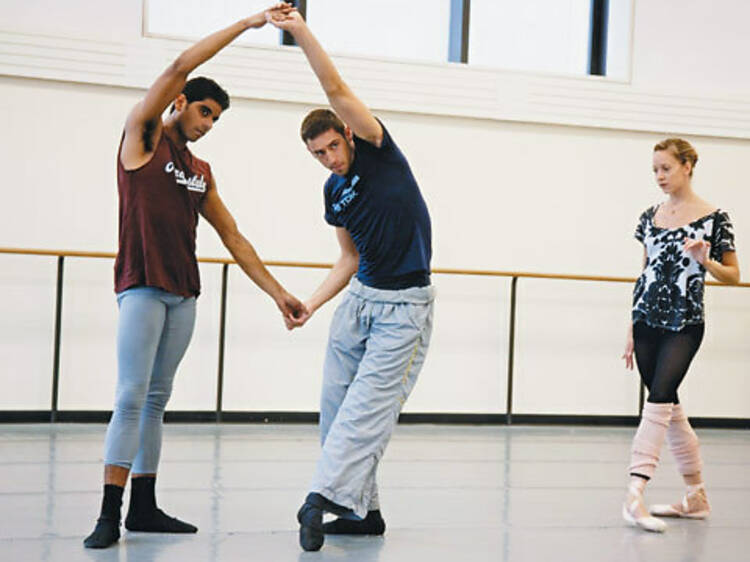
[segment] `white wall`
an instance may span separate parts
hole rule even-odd
[[[660,198],[650,173],[651,148],[665,133],[571,126],[557,115],[545,124],[395,111],[394,104],[379,103],[377,111],[409,158],[432,213],[434,229],[434,266],[486,269],[635,276],[642,252],[631,236],[639,212]],[[91,83],[53,81],[11,76],[9,62],[0,56],[0,92],[6,108],[0,145],[8,197],[0,210],[0,246],[114,251],[117,232],[115,154],[124,117],[143,89]],[[297,136],[298,125],[314,98],[299,104],[235,96],[230,109],[208,137],[192,148],[212,163],[222,197],[264,259],[332,262],[337,250],[333,232],[322,220],[322,184],[326,172],[308,156]],[[638,385],[619,360],[629,308],[630,286],[521,279],[519,285],[515,409],[523,413],[627,414],[636,412]],[[433,347],[407,411],[504,412],[509,284],[508,280],[435,275],[439,294]],[[322,310],[304,330],[286,334],[273,305],[232,267],[230,271],[225,408],[232,410],[316,410],[323,349],[332,306]],[[0,256],[0,380],[7,391],[0,396],[0,409],[44,409],[49,405],[54,309],[54,259]],[[71,259],[66,269],[60,407],[66,409],[108,409],[111,405],[115,374],[114,343],[116,308],[111,290],[112,261]],[[692,415],[750,417],[745,334],[750,326],[750,290],[714,287],[708,291],[709,322],[706,339],[682,394]],[[701,155],[694,182],[699,193],[729,211],[735,222],[743,278],[750,276],[744,249],[750,246],[750,202],[742,166],[750,146],[736,130],[721,137],[689,136]],[[218,330],[220,266],[204,265],[197,331],[177,379],[172,409],[210,409],[214,406]],[[98,12],[96,29],[84,25],[91,2],[79,0],[60,10],[55,3],[28,2],[3,12],[12,18],[0,26],[26,32],[104,35],[135,41],[140,28],[139,2],[118,3],[113,16]],[[669,92],[685,86],[662,46],[655,46],[664,28],[657,4],[685,4],[637,2],[633,84]],[[694,52],[691,84],[713,99],[750,89],[738,72],[741,55],[735,50],[737,66],[717,68],[710,55]],[[276,268],[273,272],[297,294],[309,295],[325,272]],[[202,222],[199,233],[199,256],[226,256],[216,235]],[[678,20],[701,21],[703,12],[685,9]],[[244,49],[259,59],[279,56],[277,51]],[[704,43],[721,47],[726,39],[718,30]],[[709,72],[721,86],[712,89],[701,77]],[[171,43],[151,40],[163,56]],[[379,63],[358,62],[360,74]],[[45,6],[48,17],[37,19]]]
[[[749,39],[746,24],[750,15],[750,4],[741,0],[661,0],[657,1],[635,0],[635,15],[633,61],[633,83],[637,86],[650,86],[674,92],[687,91],[697,94],[709,92],[716,96],[746,95],[750,87],[750,75],[744,71]]]

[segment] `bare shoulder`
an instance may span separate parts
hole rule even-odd
[[[696,202],[696,210],[700,216],[704,216],[712,213],[719,209],[718,207],[712,203],[702,199],[698,199]]]

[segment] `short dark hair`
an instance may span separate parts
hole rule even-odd
[[[301,125],[300,133],[303,143],[313,139],[325,132],[332,129],[345,137],[345,125],[337,115],[332,111],[328,109],[317,109],[312,111],[306,116]]]
[[[196,77],[187,81],[181,93],[185,95],[188,103],[210,99],[215,100],[224,111],[229,108],[230,102],[228,93],[212,79],[205,77]],[[173,104],[170,111],[174,111],[174,104]]]

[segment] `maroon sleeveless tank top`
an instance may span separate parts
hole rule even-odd
[[[200,293],[199,271],[195,254],[196,236],[199,209],[211,181],[211,170],[208,163],[197,158],[186,148],[180,148],[163,132],[151,160],[141,167],[130,171],[125,170],[120,159],[121,142],[117,160],[119,204],[119,245],[115,268],[115,293],[137,286],[147,286],[159,288],[174,294],[187,297],[196,296]]]

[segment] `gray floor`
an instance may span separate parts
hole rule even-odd
[[[84,550],[80,541],[91,530],[100,502],[102,425],[0,425],[0,561],[193,561],[236,560],[259,561],[336,560],[399,562],[440,561],[750,561],[750,433],[744,431],[700,430],[713,513],[709,521],[673,521],[665,535],[647,534],[624,526],[619,514],[632,429],[537,427],[399,426],[380,469],[381,493],[388,529],[384,538],[328,538],[320,553],[301,553],[294,516],[312,471],[318,448],[315,427],[300,425],[167,425],[157,496],[163,509],[200,526],[197,536],[160,536],[126,532],[118,545],[104,551]],[[666,459],[649,489],[647,498],[659,502],[677,500],[683,491],[671,459]]]

